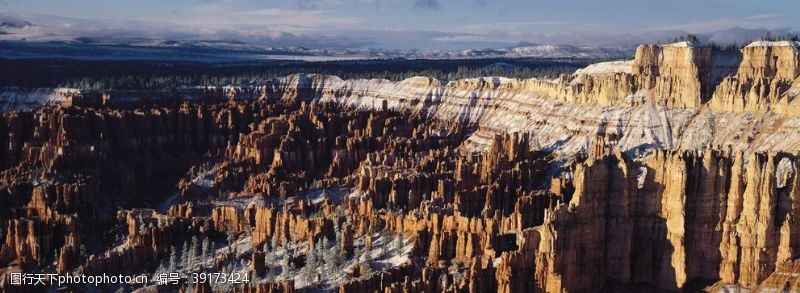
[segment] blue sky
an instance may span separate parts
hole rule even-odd
[[[27,28],[24,35],[126,37],[217,39],[234,39],[252,43],[281,46],[332,47],[367,47],[397,49],[419,48],[448,49],[507,46],[522,43],[561,43],[601,45],[653,40],[682,32],[709,33],[736,28],[743,31],[762,29],[777,31],[793,31],[800,26],[800,18],[792,16],[800,7],[797,0],[750,1],[740,0],[637,0],[585,1],[567,0],[553,1],[527,0],[201,0],[140,0],[136,1],[104,0],[0,0],[0,15],[8,19],[29,21],[37,28]]]

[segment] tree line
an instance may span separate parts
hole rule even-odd
[[[567,58],[495,58],[491,59],[448,60],[415,60],[399,59],[321,62],[267,62],[259,64],[225,64],[179,63],[107,61],[41,60],[0,60],[0,86],[37,87],[64,87],[90,89],[158,89],[176,86],[220,86],[238,84],[256,84],[266,80],[298,73],[335,75],[345,79],[388,79],[394,81],[402,80],[414,76],[427,76],[445,80],[452,80],[485,76],[503,76],[513,78],[552,78],[564,73],[570,73],[577,69],[602,60]]]
[[[736,42],[728,43],[720,43],[712,41],[707,41],[705,44],[715,50],[740,50],[754,41],[751,40],[740,43]],[[800,35],[793,33],[773,34],[768,32],[757,39],[761,41],[800,41]],[[664,43],[674,43],[681,42],[700,43],[699,37],[693,34],[685,34],[673,38]]]

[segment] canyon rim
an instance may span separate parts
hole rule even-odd
[[[698,30],[695,22],[667,30],[632,31],[627,35],[548,30],[541,26],[589,25],[572,21],[528,21],[501,7],[495,23],[477,23],[451,30],[429,30],[428,25],[448,25],[449,8],[464,5],[495,10],[491,3],[423,1],[367,8],[345,1],[293,1],[268,4],[246,1],[203,1],[188,12],[146,13],[153,21],[109,21],[79,13],[74,16],[48,16],[24,11],[47,11],[44,0],[0,5],[20,12],[0,12],[0,287],[3,292],[774,292],[793,292],[800,288],[800,160],[800,38],[790,30],[791,21],[777,13],[727,17],[748,4],[691,4],[721,18],[704,26],[734,23],[760,27]],[[421,28],[374,30],[360,27],[393,23],[386,11],[399,8]],[[365,8],[386,20],[350,15]],[[632,9],[662,5],[626,3]],[[777,0],[774,7],[800,8]],[[434,48],[405,47],[448,43]],[[575,15],[547,10],[566,19]],[[665,9],[674,18],[685,15]]]

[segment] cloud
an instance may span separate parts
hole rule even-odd
[[[229,11],[235,2],[231,0],[203,0],[201,4],[191,7],[191,10],[196,13],[205,14],[210,14],[219,12],[224,11]]]
[[[440,6],[439,0],[414,0],[413,5],[413,9],[426,10],[440,10],[441,8],[441,4]]]
[[[778,14],[759,14],[757,15],[753,15],[746,18],[749,20],[759,20],[776,18],[782,16]]]
[[[770,29],[748,29],[735,27],[735,28],[727,29],[708,33],[701,35],[701,40],[703,40],[720,44],[729,44],[734,43],[741,44],[758,39],[769,32],[775,35],[781,35],[790,32],[790,29],[786,28]]]
[[[180,24],[209,29],[258,29],[297,33],[329,28],[333,27],[341,29],[361,25],[365,20],[357,17],[338,15],[327,10],[311,9],[312,6],[316,8],[316,3],[334,0],[306,0],[304,9],[271,8],[252,10],[235,9],[232,4],[238,0],[222,0],[215,2],[198,5],[193,8],[194,15],[188,18],[171,20]]]
[[[559,33],[542,33],[532,32],[514,33],[498,31],[494,32],[468,32],[445,34],[431,38],[431,42],[441,45],[448,44],[455,47],[462,46],[474,48],[499,47],[505,47],[528,44],[543,44],[589,46],[630,46],[642,43],[654,43],[673,38],[686,33],[685,31],[653,31],[615,34],[597,30],[595,31],[575,31]]]
[[[474,24],[464,25],[457,28],[456,31],[477,33],[475,32],[483,32],[483,33],[500,31],[503,32],[528,31],[535,27],[548,26],[567,25],[572,23],[568,21],[534,21],[532,22],[500,22],[492,23]]]
[[[298,9],[316,9],[320,6],[330,5],[337,4],[374,4],[376,7],[381,5],[381,0],[295,0]]]
[[[784,27],[784,25],[776,20],[776,15],[765,15],[756,15],[742,19],[734,18],[723,18],[700,21],[645,27],[641,29],[642,31],[655,30],[681,30],[693,33],[700,33],[716,31],[739,27],[741,28],[756,29],[762,28],[767,29],[776,29]]]
[[[112,40],[135,39],[172,40],[185,41],[208,40],[235,40],[257,45],[265,45],[278,47],[293,46],[302,46],[312,48],[355,48],[373,45],[372,40],[356,38],[340,34],[320,32],[311,27],[330,25],[334,23],[352,23],[352,20],[320,17],[325,12],[313,11],[258,10],[224,17],[216,20],[222,24],[211,24],[201,19],[200,24],[126,20],[105,20],[74,18],[49,15],[15,15],[0,13],[0,22],[30,23],[31,25],[8,29],[6,34],[0,35],[0,39],[11,40],[56,40],[69,41],[81,37]],[[250,23],[244,24],[239,23],[227,24],[229,20],[236,17],[253,19]],[[294,23],[286,23],[277,17],[282,14],[287,18],[294,18]],[[280,25],[263,24],[273,20]],[[257,20],[264,17],[268,20]]]
[[[265,9],[232,13],[229,17],[224,17],[222,21],[228,21],[232,24],[243,25],[260,25],[276,28],[313,29],[327,27],[350,27],[360,25],[365,21],[358,18],[334,15],[326,11],[320,10],[292,10],[276,8]]]
[[[534,43],[542,44],[595,45],[630,45],[663,41],[688,32],[700,35],[702,40],[725,43],[756,39],[767,31],[777,33],[787,30],[780,27],[770,27],[774,22],[773,16],[754,15],[758,20],[746,19],[722,19],[645,28],[620,33],[610,32],[602,27],[592,27],[571,21],[556,19],[543,19],[528,21],[506,21],[475,23],[454,27],[441,27],[433,29],[383,29],[370,25],[370,19],[336,13],[336,8],[324,9],[330,4],[358,1],[362,3],[372,3],[377,0],[315,0],[319,8],[300,9],[291,5],[287,7],[249,10],[239,8],[234,0],[205,1],[188,16],[177,16],[167,21],[110,20],[75,18],[51,15],[18,15],[0,12],[0,22],[15,23],[30,23],[31,25],[4,26],[0,39],[15,40],[73,40],[79,37],[103,39],[166,39],[180,41],[214,40],[239,41],[249,44],[279,47],[295,46],[336,49],[371,48],[406,50],[411,49],[435,49],[450,50],[494,48]],[[408,6],[391,8],[407,10]],[[466,20],[460,23],[471,23]]]
[[[322,1],[323,0],[297,0],[297,5],[299,9],[316,9],[318,3]]]

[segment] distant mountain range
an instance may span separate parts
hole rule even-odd
[[[484,58],[505,57],[509,58],[522,57],[553,58],[571,57],[584,58],[621,58],[631,56],[635,47],[629,46],[582,46],[560,45],[528,45],[514,47],[495,49],[465,50],[461,51],[436,53],[431,52],[416,54],[425,57],[454,58]]]
[[[415,59],[533,58],[570,58],[631,59],[636,45],[643,43],[661,43],[689,33],[678,29],[633,32],[629,33],[575,33],[540,36],[524,42],[505,42],[465,43],[461,46],[449,47],[437,47],[436,40],[448,34],[441,32],[410,32],[399,34],[400,38],[387,37],[384,32],[355,32],[345,35],[302,35],[272,32],[261,29],[204,29],[159,22],[95,20],[46,15],[27,15],[0,12],[0,58],[20,59],[57,58],[79,60],[170,60],[174,61],[221,62],[288,60],[321,61],[402,58]],[[695,34],[701,43],[741,44],[758,39],[767,33],[780,34],[791,32],[790,28],[774,29],[733,27],[726,29]],[[440,48],[436,49],[407,49],[415,47],[407,44],[415,44],[423,48]],[[396,41],[386,43],[374,42],[379,39]]]
[[[46,59],[50,58],[84,60],[156,60],[218,62],[228,62],[254,60],[287,60],[322,61],[376,59],[404,58],[411,59],[463,59],[486,58],[580,58],[609,59],[630,58],[635,48],[631,46],[617,46],[528,45],[505,48],[475,49],[456,51],[426,50],[412,50],[354,49],[316,49],[300,47],[274,47],[253,45],[234,40],[192,41],[181,41],[140,38],[130,39],[108,39],[83,37],[70,40],[50,40],[46,41],[14,40],[0,41],[0,58],[13,59]]]

